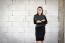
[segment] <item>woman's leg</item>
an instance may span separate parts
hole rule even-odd
[[[35,42],[38,43],[38,41]]]
[[[36,41],[36,43],[43,43],[40,41]]]
[[[40,42],[43,43],[43,41]]]

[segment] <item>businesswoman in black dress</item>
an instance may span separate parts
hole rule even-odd
[[[39,43],[43,43],[45,34],[45,27],[47,23],[47,19],[45,15],[43,13],[43,9],[40,5],[37,9],[37,14],[34,15],[34,24],[36,24],[35,29],[36,42]]]

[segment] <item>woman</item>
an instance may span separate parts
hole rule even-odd
[[[47,23],[47,21],[46,17],[43,13],[43,9],[40,5],[37,9],[37,14],[34,15],[34,24],[36,24],[35,29],[36,42],[39,43],[43,43],[45,34],[45,27]]]

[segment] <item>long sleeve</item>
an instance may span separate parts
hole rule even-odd
[[[36,23],[35,14],[33,19],[34,23],[35,25]]]
[[[47,24],[48,22],[46,16],[44,16],[45,21],[41,23]]]
[[[37,18],[34,14],[34,21],[33,19],[35,25],[36,24],[42,24],[42,21],[41,23],[37,23]]]

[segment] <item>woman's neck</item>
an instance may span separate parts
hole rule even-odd
[[[37,14],[40,16],[41,16],[41,14]]]

